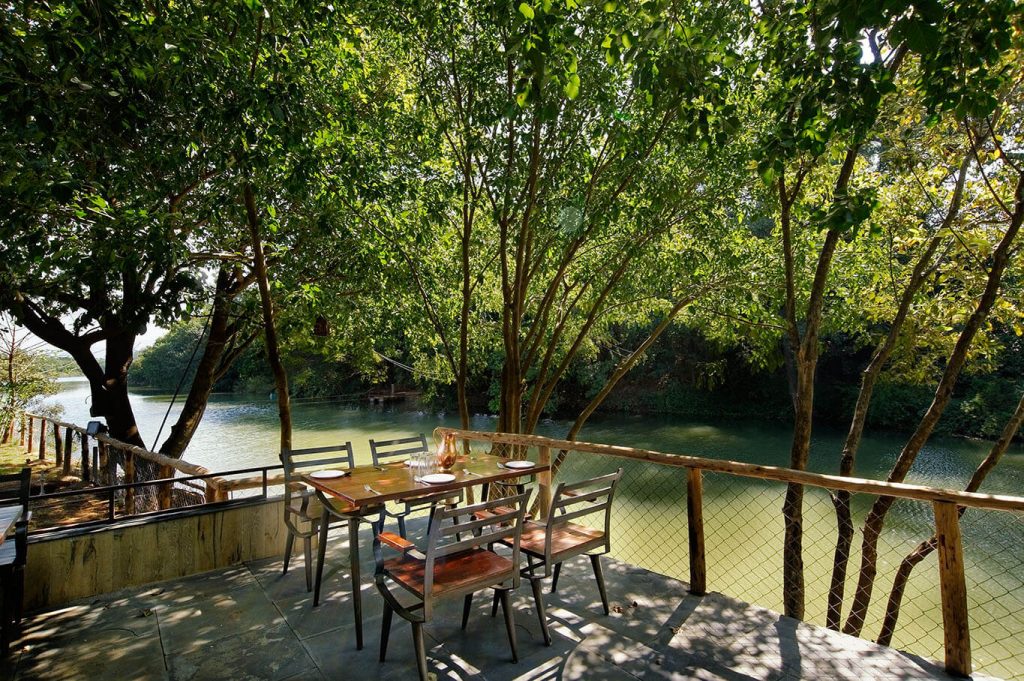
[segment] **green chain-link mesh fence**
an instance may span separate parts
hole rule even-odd
[[[781,612],[783,608],[784,483],[706,471],[703,476],[703,511],[708,589]],[[974,669],[1001,678],[1024,678],[1024,518],[1019,514],[969,509],[964,515],[962,525]],[[624,474],[617,493],[612,518],[612,554],[619,559],[653,571],[688,581],[687,475],[685,469],[590,453],[569,453],[554,481],[578,481],[623,467]],[[862,636],[873,640],[878,637],[896,570],[906,555],[935,532],[931,503],[900,499],[890,509],[879,543],[878,571]],[[933,552],[914,569],[907,583],[891,645],[895,648],[942,662],[944,647],[937,554]],[[836,512],[829,491],[806,486],[803,508],[803,552],[807,622],[826,625],[827,596],[832,577],[837,531]],[[855,532],[847,573],[843,615],[845,620],[858,581],[863,520],[877,496],[854,493],[851,502]]]

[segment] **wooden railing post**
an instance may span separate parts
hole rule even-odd
[[[83,431],[81,434],[81,478],[83,482],[90,482],[90,476],[91,478],[89,455],[88,437]],[[70,450],[67,458],[70,459]]]
[[[21,420],[21,428],[19,440],[19,446],[24,447],[26,440],[26,416],[22,412],[20,422]]]
[[[55,466],[62,466],[64,459],[64,441],[61,434],[59,425],[55,422],[53,423],[54,443]]]
[[[125,484],[131,484],[135,482],[135,467],[134,456],[132,452],[125,450],[124,455]],[[135,515],[135,487],[128,487],[125,492],[125,509],[127,515]]]
[[[46,428],[47,422],[45,418],[40,418],[39,440],[38,453],[38,460],[45,460],[46,448]]]
[[[99,449],[99,467],[102,472],[101,474],[105,479],[103,480],[104,484],[118,484],[118,464],[110,454],[108,449],[106,449],[106,442],[96,439],[96,445]]]
[[[70,426],[66,428],[65,435],[63,462],[63,472],[65,475],[69,475],[71,470],[72,448],[73,442],[73,431]],[[83,435],[83,441],[86,436]]]
[[[689,573],[690,593],[703,596],[706,592],[706,564],[703,516],[703,509],[702,470],[695,468],[688,468],[687,495],[687,507],[689,550]]]
[[[157,491],[158,499],[158,509],[163,510],[171,508],[172,494],[173,483],[168,482],[160,484]],[[160,478],[169,478],[173,477],[174,471],[171,467],[166,465],[159,468],[159,474]]]
[[[539,517],[542,521],[547,518],[549,512],[552,493],[552,476],[550,468],[551,462],[550,446],[539,446],[538,451],[539,456],[538,465],[549,467],[537,474],[538,488]]]
[[[91,449],[92,463],[92,474],[98,480],[102,478],[102,470],[100,466],[98,454],[98,447],[94,445]]]
[[[28,418],[27,445],[26,453],[31,454],[33,450],[34,424],[34,418],[30,416]]]
[[[945,654],[945,668],[948,673],[959,676],[968,676],[972,673],[971,651],[967,596],[958,506],[954,503],[935,501],[933,505],[938,543],[940,580]]]

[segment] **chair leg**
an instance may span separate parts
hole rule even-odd
[[[405,520],[405,516],[398,516],[397,520],[399,528],[399,535],[403,538],[407,538],[407,533]]]
[[[552,642],[546,618],[546,610],[542,592],[541,579],[537,578],[530,578],[531,586],[533,593],[537,612],[544,640],[546,646],[550,646]]]
[[[16,588],[15,592],[16,596],[14,604],[14,630],[16,634],[20,634],[21,630],[21,625],[23,614],[24,591],[25,577],[24,566],[19,566],[16,571]]]
[[[492,618],[496,617],[497,612],[499,604],[499,594],[495,591],[492,604],[491,613]]]
[[[293,552],[295,535],[289,530],[286,542],[286,547],[284,557],[284,565],[282,574],[287,574],[290,560],[292,552]]]
[[[464,600],[461,629],[465,630],[467,626],[472,605],[473,593],[467,593]]]
[[[422,630],[422,623],[418,622],[412,622],[412,631],[418,672],[420,681],[428,681],[428,676],[424,638]]]
[[[360,584],[361,580],[358,556],[358,519],[353,518],[348,521],[349,533],[349,547],[353,608],[356,631],[357,650],[362,650],[363,646],[362,608]]]
[[[326,550],[327,538],[329,527],[329,517],[326,512],[322,515],[318,540],[317,559],[315,581],[313,606],[317,607],[319,604],[322,582],[322,576],[326,555]]]
[[[509,590],[505,589],[498,589],[495,594],[500,596],[507,632],[512,653],[512,663],[518,663],[518,653],[514,619],[510,604]]]
[[[305,571],[307,593],[313,591],[313,572],[311,536],[306,536],[303,541],[304,545]]]
[[[557,563],[554,568],[552,582],[549,593],[555,593],[557,589],[557,585],[559,580],[560,574],[562,567],[562,563]]]
[[[607,597],[606,590],[600,558],[598,555],[589,555],[597,583],[605,615],[609,615],[610,611]]]
[[[385,660],[392,621],[393,609],[390,604],[385,599],[382,622],[379,660],[382,664]]]

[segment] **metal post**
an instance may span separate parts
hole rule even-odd
[[[706,562],[704,538],[704,528],[702,512],[702,470],[688,467],[687,502],[688,532],[689,537],[690,593],[703,596],[706,592]]]

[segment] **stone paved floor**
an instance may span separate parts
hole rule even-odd
[[[281,576],[281,559],[260,561],[202,575],[97,597],[27,617],[22,640],[0,666],[0,679],[119,681],[393,679],[416,678],[408,623],[395,617],[387,663],[376,661],[381,619],[381,602],[372,585],[370,551],[364,551],[364,651],[356,651],[347,570],[347,541],[340,536],[331,538],[325,575],[326,601],[314,609],[305,588],[301,557],[286,576]],[[467,631],[460,630],[461,601],[441,607],[427,628],[429,665],[439,679],[533,680],[576,679],[620,681],[695,679],[724,681],[814,679],[948,679],[938,666],[868,642],[809,625],[714,593],[701,597],[689,596],[682,582],[613,560],[604,563],[613,614],[604,617],[589,564],[584,558],[565,565],[558,591],[547,599],[554,640],[552,647],[544,647],[526,582],[513,597],[521,660],[511,665],[503,621],[489,617],[489,594],[478,594]]]

